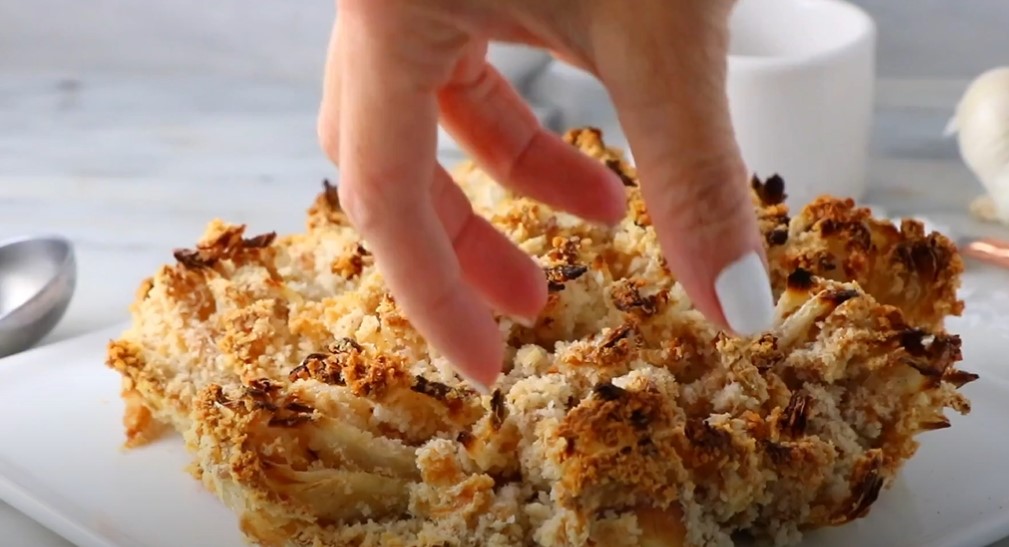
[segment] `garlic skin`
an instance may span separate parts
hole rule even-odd
[[[980,75],[970,84],[956,107],[955,112],[946,129],[946,135],[957,134],[960,154],[964,162],[985,188],[992,203],[995,217],[1005,223],[1009,223],[1009,66],[991,69]]]

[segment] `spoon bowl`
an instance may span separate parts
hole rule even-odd
[[[0,357],[23,351],[31,347],[47,335],[65,314],[75,290],[77,273],[76,260],[71,242],[64,238],[56,236],[35,236],[0,241]]]

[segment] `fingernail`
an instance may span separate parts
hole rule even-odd
[[[529,318],[518,316],[512,316],[511,319],[514,322],[528,329],[534,328],[537,322],[535,318]]]
[[[750,252],[724,268],[715,280],[715,291],[726,320],[731,330],[741,336],[750,336],[770,329],[773,325],[775,313],[769,278],[760,256],[755,252]]]
[[[606,202],[609,209],[606,220],[599,222],[593,222],[598,226],[610,229],[618,226],[627,214],[628,204],[627,190],[621,178],[616,174],[607,169],[608,184],[610,195],[603,198]]]
[[[456,371],[462,379],[471,385],[476,391],[482,395],[491,395],[492,391],[491,386],[496,383],[496,379],[488,385],[476,380],[463,371],[457,369]]]

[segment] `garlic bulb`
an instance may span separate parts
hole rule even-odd
[[[957,133],[960,153],[965,163],[985,188],[992,203],[994,216],[1003,222],[1009,223],[1009,66],[992,69],[977,77],[968,87],[956,108],[955,112],[946,129],[947,136]]]

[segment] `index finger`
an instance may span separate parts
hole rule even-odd
[[[340,16],[355,18],[343,27],[342,70],[353,59],[354,77],[342,81],[340,116],[341,201],[353,223],[370,245],[384,280],[417,331],[479,388],[493,384],[503,361],[503,343],[490,310],[463,279],[458,258],[431,201],[430,191],[436,167],[436,149],[438,112],[435,91],[423,83],[430,74],[416,75],[417,67],[403,50],[403,34],[394,35],[397,28],[388,13],[368,13],[371,2],[347,3]],[[421,69],[432,69],[430,60]]]

